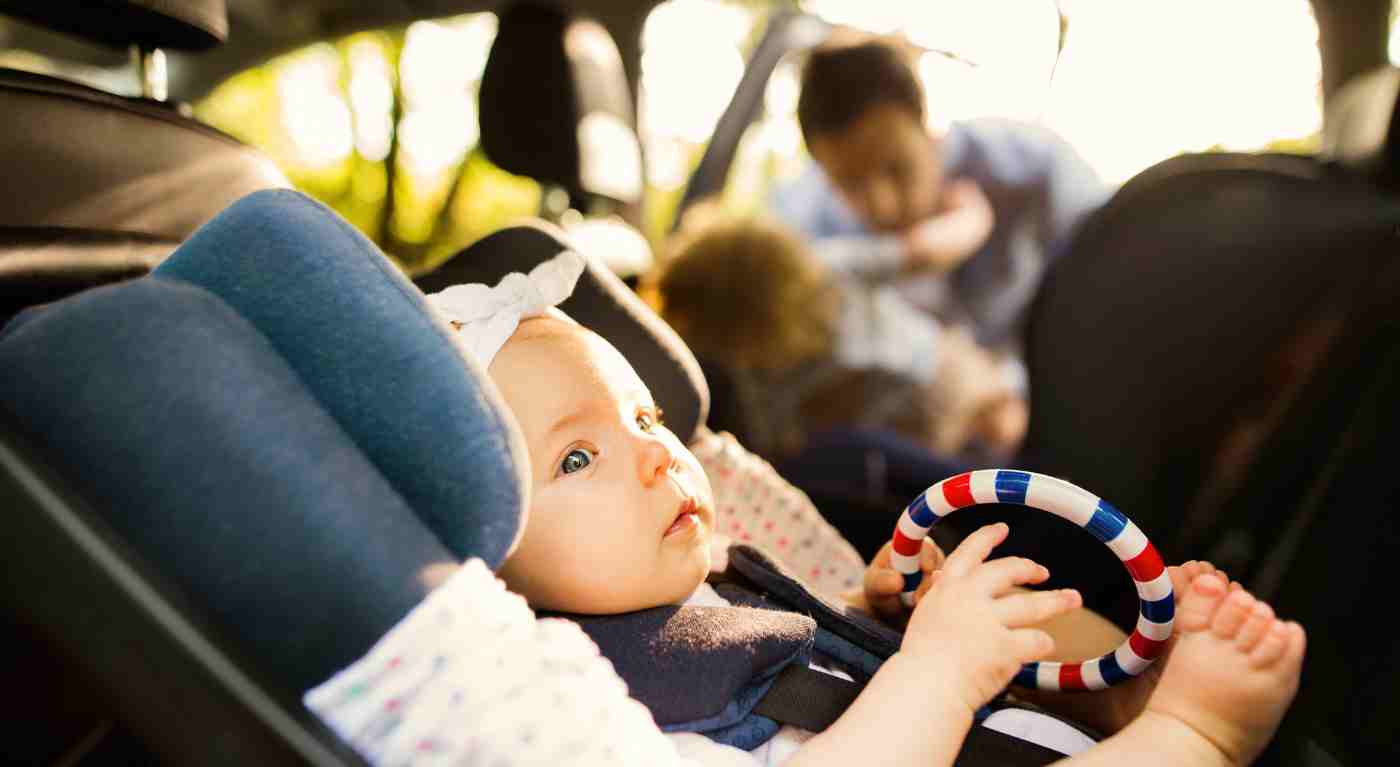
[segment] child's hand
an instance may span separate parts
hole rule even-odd
[[[1024,400],[1007,385],[998,359],[975,341],[965,328],[947,325],[939,337],[938,361],[933,380],[927,388],[932,420],[930,426],[931,448],[944,455],[961,453],[974,438],[982,440],[995,450],[1005,445],[1009,453],[1024,436],[1028,414]]]
[[[1028,406],[1024,398],[1014,393],[1008,392],[992,397],[977,410],[972,427],[973,432],[985,447],[995,455],[1008,456],[1015,452],[1025,438],[1029,421]]]
[[[874,557],[865,571],[863,581],[863,592],[864,604],[872,614],[890,624],[901,628],[908,619],[909,611],[898,598],[903,588],[903,575],[894,569],[891,564],[892,543],[887,542]],[[939,547],[926,537],[922,542],[921,563],[923,579],[915,595],[916,600],[929,589],[932,573],[942,566],[945,556]]]
[[[1047,657],[1054,649],[1054,641],[1047,632],[1030,627],[1081,605],[1080,595],[1074,589],[1043,592],[1019,590],[1015,586],[1040,583],[1049,577],[1048,569],[1030,560],[1013,556],[986,562],[991,551],[1006,538],[1008,529],[1004,522],[980,528],[965,539],[929,578],[932,582],[910,617],[900,652],[938,667],[940,678],[947,680],[947,689],[972,710],[979,708],[1008,685],[1023,663]]]
[[[969,179],[954,179],[944,185],[937,213],[905,230],[903,237],[909,266],[943,272],[956,268],[985,244],[995,225],[995,216],[990,203],[978,185]]]

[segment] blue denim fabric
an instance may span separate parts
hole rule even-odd
[[[496,568],[520,533],[528,465],[518,433],[503,420],[504,407],[485,375],[456,350],[443,326],[433,319],[422,295],[376,247],[329,209],[294,191],[270,190],[246,196],[205,225],[154,272],[158,277],[197,284],[215,294],[265,335],[310,391],[442,542],[459,558],[480,557]]]
[[[362,655],[427,593],[417,576],[426,565],[454,560],[310,393],[263,336],[215,297],[198,288],[165,280],[144,279],[87,292],[28,313],[0,334],[0,403],[46,451],[102,520],[186,602],[185,614],[205,620],[288,691],[298,694]]]

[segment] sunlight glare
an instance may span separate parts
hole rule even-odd
[[[310,168],[324,167],[348,157],[353,145],[351,111],[338,91],[339,57],[334,48],[328,45],[314,47],[286,64],[277,80],[282,122],[298,162]]]

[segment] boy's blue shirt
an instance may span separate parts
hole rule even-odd
[[[994,211],[995,223],[987,244],[947,277],[957,305],[946,314],[918,299],[912,299],[949,321],[965,321],[981,343],[991,346],[1014,346],[1021,322],[1047,265],[1063,252],[1083,217],[1106,202],[1112,191],[1064,139],[1038,126],[991,117],[954,123],[941,141],[940,154],[945,180],[960,177],[975,181],[986,195]],[[874,237],[834,190],[819,166],[812,162],[797,179],[776,189],[770,204],[778,218],[812,239]]]

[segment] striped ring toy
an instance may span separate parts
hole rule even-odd
[[[1012,682],[1021,686],[1046,690],[1099,690],[1140,674],[1160,655],[1172,630],[1174,610],[1173,589],[1159,554],[1138,527],[1107,502],[1064,480],[1032,472],[991,469],[962,473],[935,484],[911,502],[901,515],[892,540],[891,565],[905,577],[901,598],[908,606],[922,579],[920,556],[922,541],[934,524],[957,509],[984,503],[1015,504],[1048,511],[1083,528],[1109,548],[1121,560],[1133,578],[1140,600],[1140,615],[1132,635],[1113,652],[1074,665],[1048,661],[1025,663]]]

